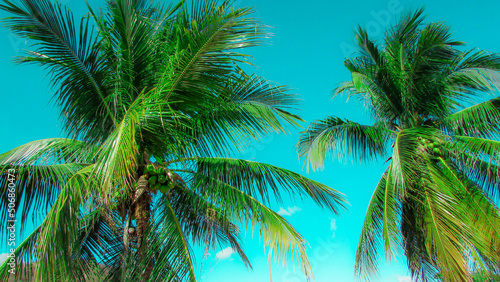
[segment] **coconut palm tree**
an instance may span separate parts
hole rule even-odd
[[[214,249],[230,245],[247,266],[251,265],[241,246],[240,228],[257,228],[270,253],[277,259],[299,261],[307,277],[313,277],[306,253],[304,238],[283,218],[266,206],[273,201],[280,201],[283,193],[298,196],[308,195],[319,204],[334,212],[345,203],[343,196],[335,190],[293,172],[270,165],[228,157],[254,141],[271,132],[286,132],[286,126],[296,126],[301,119],[289,111],[296,106],[296,98],[284,88],[268,83],[265,79],[245,73],[240,67],[247,57],[240,49],[259,45],[265,32],[259,22],[249,16],[253,10],[246,8],[233,8],[229,2],[199,1],[168,6],[143,0],[108,0],[106,9],[95,11],[89,7],[89,13],[76,23],[69,9],[47,0],[20,0],[16,3],[4,0],[0,7],[11,15],[3,21],[13,32],[33,43],[32,48],[18,62],[41,65],[49,72],[67,137],[33,141],[0,155],[1,210],[7,212],[12,193],[15,197],[15,214],[2,213],[3,220],[21,217],[19,227],[26,230],[27,218],[36,216],[41,222],[15,249],[17,264],[16,277],[32,277],[38,281],[196,281],[191,245]],[[9,267],[4,263],[0,270],[7,279]],[[8,232],[3,224],[0,231],[3,237]]]
[[[379,251],[384,247],[386,258],[390,259],[402,251],[406,255],[407,264],[414,280],[433,281],[438,273],[446,281],[469,281],[474,270],[486,270],[492,273],[499,271],[500,221],[498,212],[500,143],[497,139],[500,128],[499,97],[487,98],[487,95],[493,95],[500,68],[500,55],[477,50],[466,51],[458,47],[464,44],[452,39],[450,29],[443,23],[424,23],[423,9],[402,17],[400,21],[386,32],[381,45],[369,38],[367,31],[359,27],[356,37],[360,53],[356,58],[346,59],[345,65],[352,75],[352,80],[344,83],[334,90],[334,96],[345,93],[360,100],[372,116],[373,124],[364,125],[334,116],[312,122],[302,134],[297,147],[307,166],[322,167],[326,156],[330,154],[361,161],[376,159],[384,160],[387,167],[376,187],[368,207],[357,250],[355,268],[356,277],[368,280],[377,273]]]

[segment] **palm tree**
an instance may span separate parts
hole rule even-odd
[[[313,277],[306,254],[304,238],[283,218],[265,205],[273,201],[280,201],[283,193],[298,196],[306,194],[319,204],[336,213],[345,201],[342,195],[333,189],[293,172],[270,165],[227,157],[264,135],[273,132],[286,132],[285,125],[296,126],[301,119],[288,111],[296,106],[297,99],[282,87],[270,84],[265,79],[245,73],[240,67],[247,59],[240,49],[259,45],[265,32],[258,21],[250,17],[252,9],[232,7],[229,2],[199,1],[168,6],[143,0],[108,0],[106,9],[96,12],[89,7],[89,14],[76,23],[69,9],[48,0],[19,0],[19,4],[4,0],[0,7],[12,16],[3,21],[15,34],[33,41],[32,49],[18,62],[38,64],[49,71],[67,138],[56,138],[34,141],[0,155],[1,210],[6,212],[9,202],[9,190],[14,182],[16,215],[21,217],[21,228],[25,230],[27,218],[38,215],[41,222],[15,250],[17,261],[16,277],[32,277],[38,281],[196,281],[191,249],[192,244],[211,249],[231,245],[247,266],[251,265],[240,244],[240,228],[257,227],[270,253],[286,262],[290,259],[299,261],[307,277]],[[0,270],[7,279],[9,267],[4,263]],[[3,211],[1,220],[8,220],[10,215]],[[6,227],[1,225],[0,234],[6,234]]]
[[[488,99],[486,95],[493,94],[500,68],[500,55],[477,50],[465,51],[458,47],[464,44],[452,39],[449,27],[442,23],[423,24],[423,9],[406,15],[394,26],[386,31],[382,46],[370,39],[365,30],[359,27],[356,37],[360,55],[344,62],[353,79],[344,83],[334,90],[334,96],[345,93],[362,101],[375,122],[371,125],[364,125],[334,116],[312,122],[302,134],[297,147],[307,166],[322,167],[326,156],[331,153],[356,160],[387,159],[388,165],[376,187],[368,207],[357,250],[355,268],[356,277],[368,280],[377,273],[379,252],[382,245],[388,260],[403,250],[413,279],[432,282],[437,273],[446,281],[469,281],[474,270],[487,270],[491,273],[499,272],[500,222],[498,208],[500,165],[500,142],[496,139],[500,130],[500,98]]]

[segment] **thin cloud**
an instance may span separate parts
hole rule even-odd
[[[335,238],[336,236],[336,232],[337,228],[336,219],[332,218],[330,218],[330,229],[332,232],[332,237]]]
[[[295,206],[293,207],[289,207],[286,209],[285,209],[282,207],[280,207],[279,211],[277,213],[282,216],[290,216],[302,210],[300,207]]]
[[[220,260],[224,260],[230,258],[234,251],[231,247],[228,247],[216,253],[216,259]]]
[[[410,276],[398,276],[396,277],[398,281],[399,282],[412,282],[412,280]]]
[[[7,259],[9,255],[8,253],[0,253],[0,265],[4,263]]]

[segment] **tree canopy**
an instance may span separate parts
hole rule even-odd
[[[5,210],[8,205],[9,172],[15,170],[16,216],[22,216],[21,227],[25,227],[29,216],[40,215],[42,223],[16,248],[17,266],[16,275],[51,281],[138,281],[195,281],[192,244],[211,249],[231,246],[247,266],[252,267],[241,245],[241,228],[256,228],[273,257],[299,264],[309,279],[312,275],[305,248],[305,240],[285,219],[265,205],[280,200],[283,194],[300,197],[307,195],[320,205],[336,213],[345,203],[343,195],[335,190],[291,171],[266,164],[230,158],[231,154],[269,133],[286,133],[286,126],[295,126],[302,120],[292,112],[298,101],[285,87],[274,85],[261,77],[245,73],[241,66],[248,63],[242,49],[260,45],[266,31],[258,20],[251,17],[252,9],[233,7],[230,1],[196,1],[167,6],[159,2],[140,0],[108,0],[105,9],[93,10],[90,6],[88,15],[77,21],[70,10],[60,3],[47,0],[3,0],[0,8],[11,15],[3,23],[16,34],[32,42],[30,50],[16,61],[42,66],[49,73],[67,138],[55,138],[33,141],[0,155],[0,209]],[[8,266],[3,264],[0,271],[6,278]],[[0,234],[5,235],[6,227],[1,225]]]
[[[464,50],[464,43],[454,40],[449,27],[441,22],[424,23],[423,8],[402,17],[397,24],[387,29],[381,44],[370,38],[366,30],[359,28],[356,37],[359,53],[356,57],[345,59],[345,65],[353,78],[334,89],[334,96],[345,94],[362,102],[374,121],[370,126],[334,116],[312,122],[299,138],[298,150],[306,165],[320,169],[328,155],[362,161],[386,159],[387,167],[376,187],[368,207],[357,250],[355,270],[358,277],[369,280],[377,274],[380,250],[385,250],[385,257],[389,259],[403,251],[413,279],[432,282],[438,275],[445,281],[469,281],[474,270],[482,270],[492,274],[499,272],[500,222],[498,206],[500,165],[498,156],[500,111],[497,94],[500,63],[500,55],[476,49]]]

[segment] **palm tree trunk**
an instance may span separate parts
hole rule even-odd
[[[145,237],[147,231],[149,227],[150,221],[151,205],[152,197],[149,192],[144,192],[137,201],[136,206],[135,215],[137,222],[137,231],[138,253],[140,260],[148,260],[151,258],[146,258],[147,252],[146,242]],[[152,270],[152,262],[149,262],[143,274],[141,281],[146,281],[148,280]]]
[[[137,250],[140,261],[151,260],[147,265],[146,269],[142,273],[141,281],[148,281],[152,271],[152,262],[151,258],[147,258],[146,233],[150,225],[151,215],[151,207],[152,197],[149,191],[149,186],[148,181],[144,173],[144,165],[150,164],[149,155],[148,153],[143,151],[141,154],[142,156],[143,166],[140,166],[136,174],[137,184],[133,198],[129,215],[131,218],[132,213],[136,220],[136,229],[134,234],[137,239]]]
[[[130,226],[131,217],[130,212],[127,216],[126,223],[123,232],[123,236],[122,238],[124,251],[122,255],[121,262],[121,272],[122,272],[120,281],[123,282],[125,281],[126,273],[126,258],[128,250],[129,245],[129,241],[130,235],[128,230]]]

